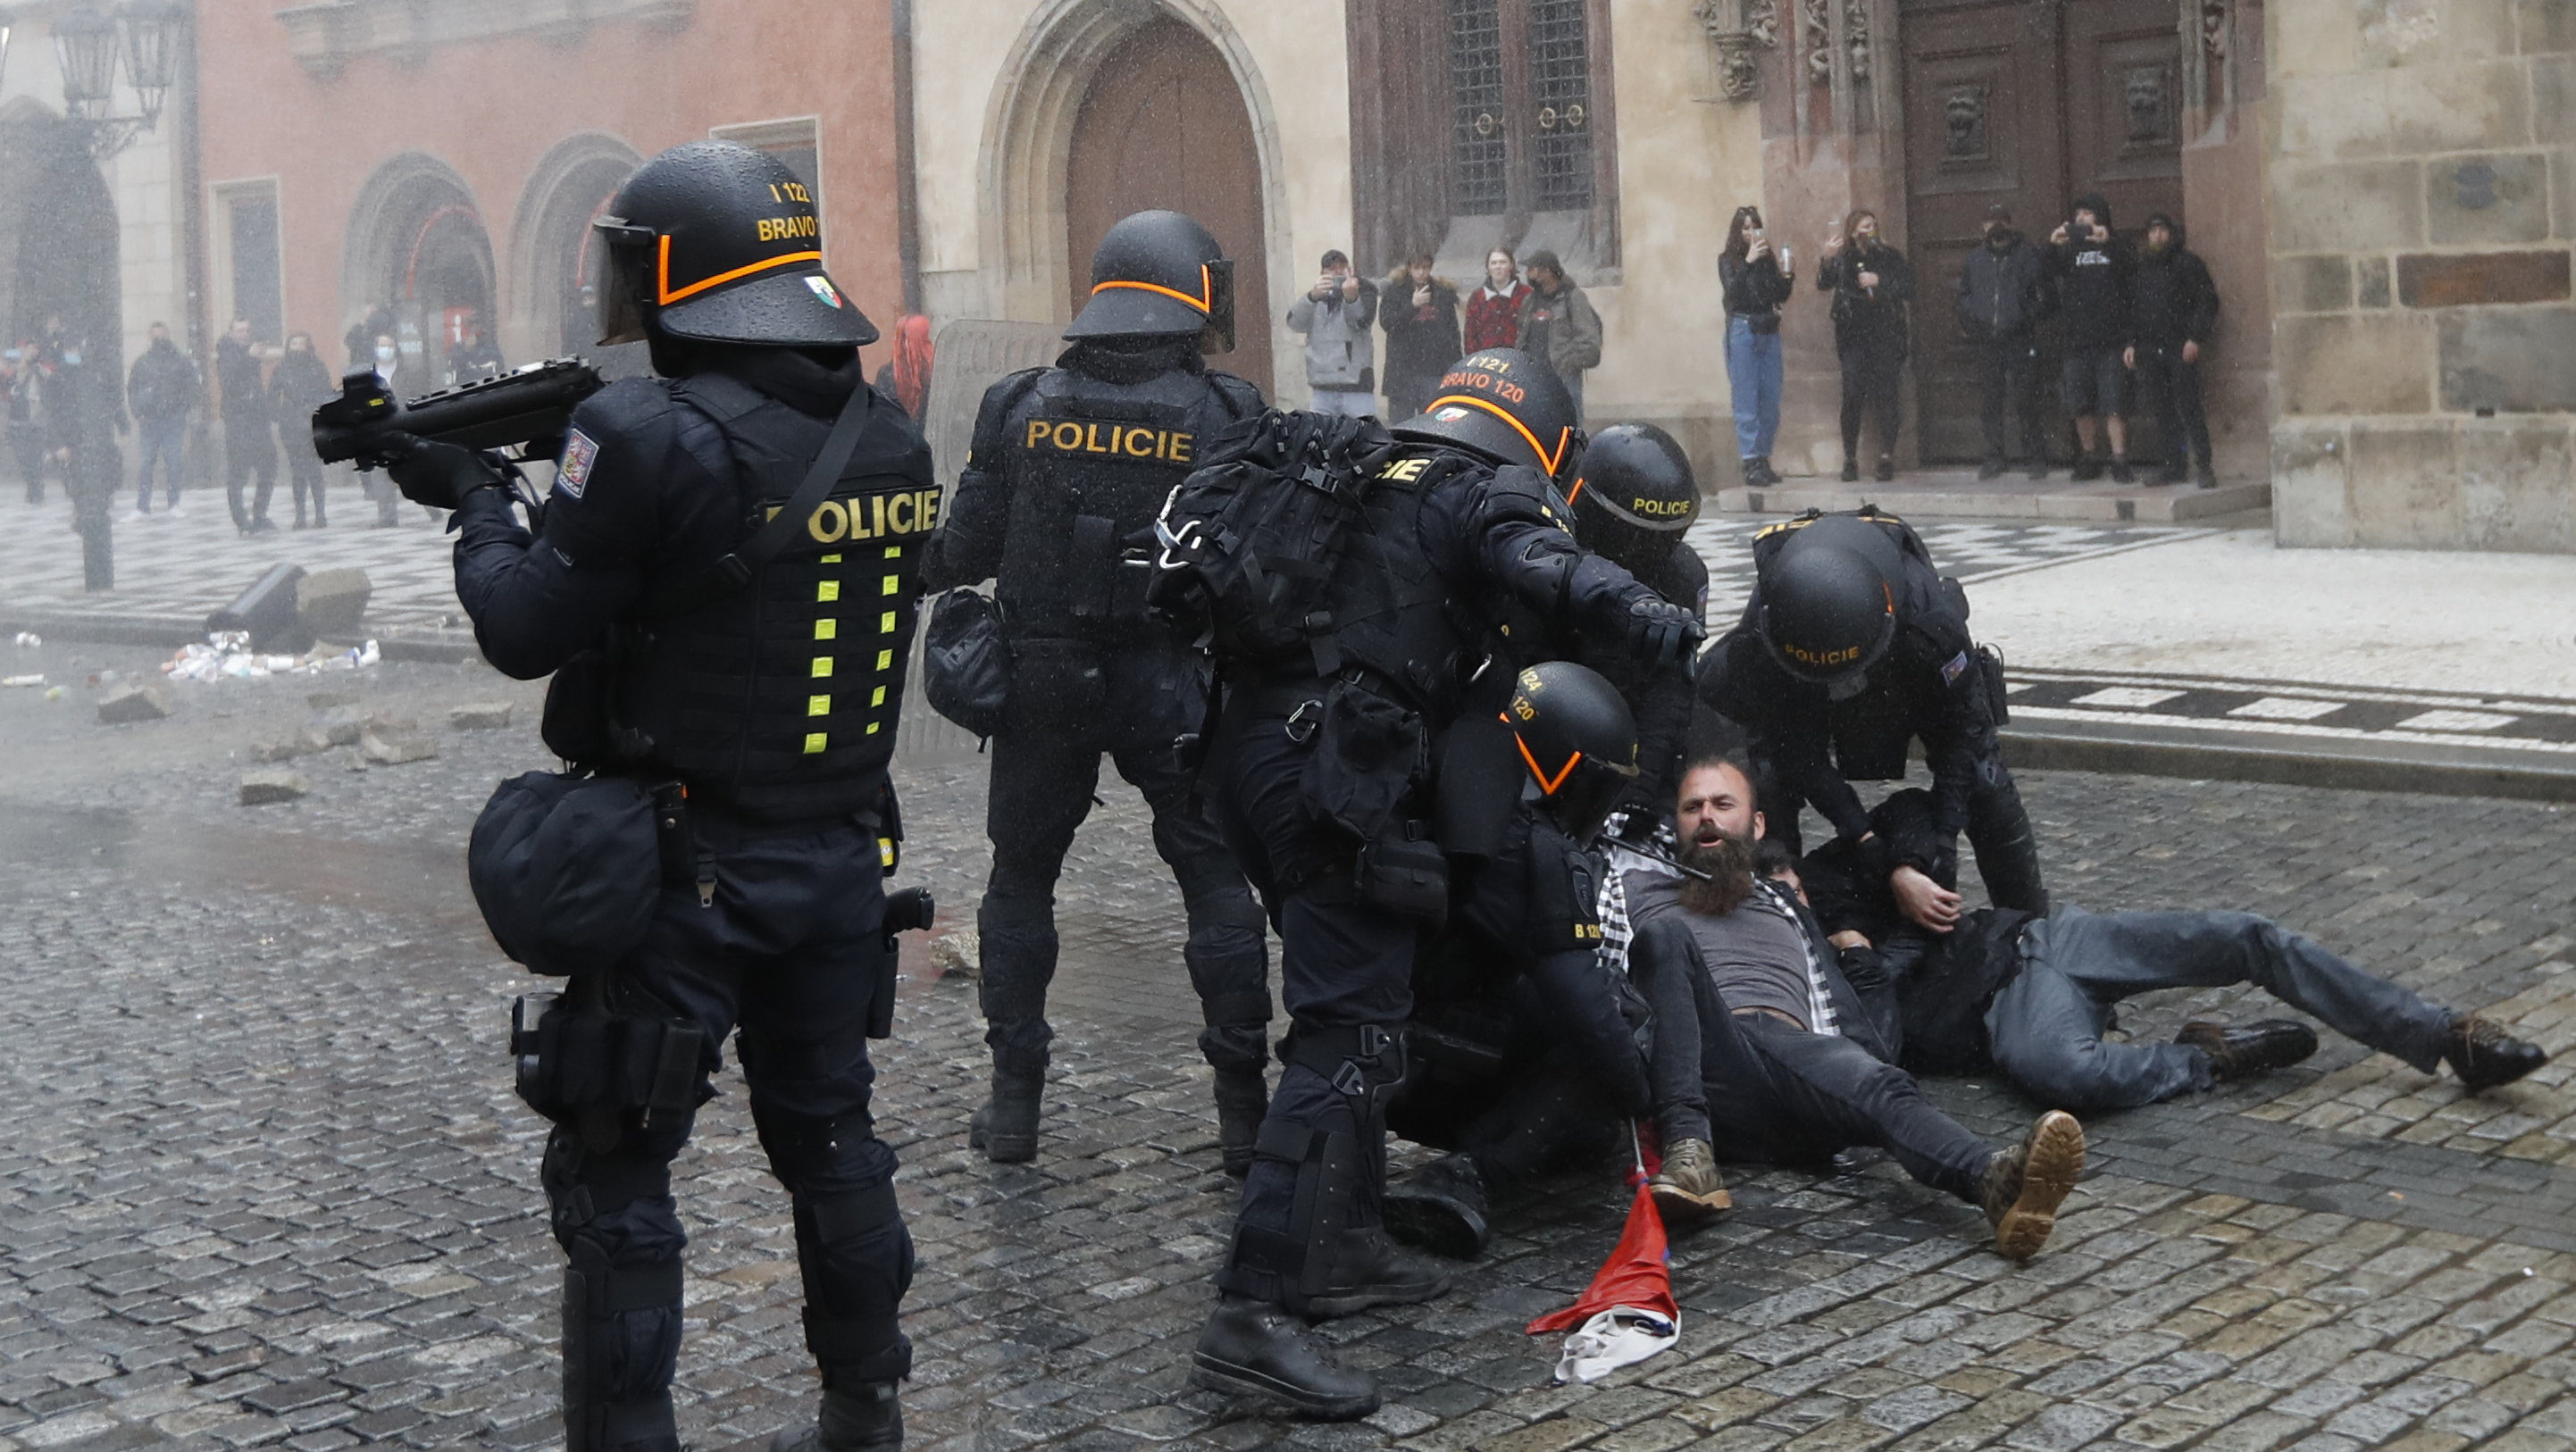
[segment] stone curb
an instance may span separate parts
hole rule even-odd
[[[2052,721],[2045,726],[2007,727],[2000,733],[2007,765],[2020,770],[2067,770],[2349,789],[2551,801],[2576,801],[2576,762],[2540,759],[2538,753],[2344,740],[2305,742],[2269,734],[2194,731],[2168,734],[2126,723],[2096,729]]]

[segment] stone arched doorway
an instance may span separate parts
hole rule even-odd
[[[597,344],[596,289],[605,259],[591,224],[643,159],[633,148],[610,136],[586,133],[561,142],[539,163],[519,203],[512,253],[513,301],[510,312],[513,362],[543,356],[583,355],[612,377],[646,373],[650,366],[642,344],[603,348]]]
[[[396,389],[409,395],[444,385],[447,339],[459,316],[468,314],[486,330],[497,325],[497,289],[492,249],[480,209],[460,176],[436,159],[414,153],[388,161],[364,187],[352,215],[343,282],[344,313],[354,320],[348,341],[354,355],[361,331],[389,317],[402,354]]]
[[[1172,19],[1158,19],[1133,31],[1101,62],[1077,112],[1067,159],[1065,189],[1071,305],[1078,309],[1088,292],[1087,260],[1104,233],[1119,219],[1141,210],[1165,208],[1187,212],[1209,228],[1236,264],[1237,347],[1210,364],[1246,377],[1268,392],[1271,384],[1270,324],[1259,160],[1249,116],[1222,57],[1199,33]]]
[[[983,247],[973,300],[961,299],[953,311],[1035,323],[1068,318],[1077,282],[1086,282],[1092,241],[1120,214],[1145,207],[1176,206],[1208,221],[1238,266],[1238,348],[1220,364],[1268,387],[1281,365],[1283,346],[1273,327],[1266,278],[1289,274],[1283,231],[1270,222],[1286,215],[1285,171],[1277,117],[1249,49],[1216,5],[1155,0],[1040,0],[1005,62],[987,119],[980,192]],[[1226,183],[1252,199],[1222,202],[1231,219],[1218,226],[1206,198],[1148,190],[1157,146],[1168,156],[1175,138],[1154,135],[1158,117],[1177,105],[1233,137]],[[1134,177],[1137,189],[1126,198],[1078,201],[1072,178],[1078,131],[1086,171]],[[1197,146],[1213,164],[1214,146]]]
[[[14,105],[0,116],[0,282],[6,289],[6,305],[0,309],[11,342],[43,338],[49,321],[59,320],[64,339],[85,339],[91,354],[118,368],[122,339],[117,213],[104,178],[89,151],[84,130],[38,107]]]

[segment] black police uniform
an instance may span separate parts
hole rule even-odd
[[[554,1234],[569,1256],[563,1311],[564,1398],[569,1451],[677,1452],[669,1391],[680,1336],[683,1235],[668,1172],[736,1029],[753,1119],[774,1174],[791,1193],[808,1345],[823,1373],[823,1447],[891,1447],[901,1440],[893,1389],[911,1363],[896,1317],[914,1257],[890,1184],[896,1157],[872,1128],[868,1036],[888,1015],[893,984],[880,837],[897,834],[886,773],[897,727],[921,549],[941,503],[925,443],[901,408],[866,387],[855,347],[875,332],[823,275],[811,203],[776,159],[727,143],[697,142],[666,152],[631,178],[604,220],[614,272],[602,316],[609,341],[648,338],[660,377],[616,381],[577,409],[535,538],[462,450],[412,441],[393,469],[410,498],[456,507],[458,592],[490,662],[523,680],[561,669],[550,692],[548,734],[579,716],[597,739],[582,766],[686,789],[684,806],[657,792],[667,876],[641,944],[602,971],[574,976],[557,1006],[539,1086],[608,1078],[638,1057],[695,1090],[622,1114],[531,1101],[557,1121],[542,1168]],[[855,429],[853,449],[801,531],[757,566],[736,557],[824,455],[837,420]]]
[[[929,543],[922,584],[933,591],[992,579],[1015,664],[1001,730],[992,737],[988,824],[994,859],[979,914],[982,1004],[1000,1095],[1014,1079],[1032,1097],[1047,1067],[1052,1029],[1043,1015],[1058,952],[1053,893],[1074,834],[1091,807],[1103,753],[1151,807],[1154,844],[1179,883],[1189,923],[1183,958],[1205,1015],[1200,1047],[1226,1090],[1249,1094],[1248,1121],[1258,1119],[1269,1004],[1263,918],[1174,745],[1205,722],[1208,659],[1144,610],[1154,515],[1221,428],[1264,407],[1252,384],[1203,367],[1194,337],[1076,341],[1051,368],[1014,373],[987,391],[947,521]]]
[[[1846,841],[1869,833],[1869,818],[1850,782],[1904,778],[1909,740],[1921,739],[1932,778],[1936,828],[1910,865],[1945,884],[1956,882],[1956,838],[1967,832],[1990,898],[1998,906],[2045,912],[2045,895],[2032,828],[2000,749],[1996,723],[1997,672],[1968,633],[1964,593],[1936,573],[1913,531],[1890,517],[1875,521],[1895,542],[1903,562],[1889,585],[1895,616],[1894,639],[1854,692],[1837,700],[1834,689],[1784,670],[1761,635],[1762,579],[1811,520],[1804,518],[1769,527],[1753,541],[1758,577],[1741,623],[1703,653],[1698,670],[1699,701],[1743,727],[1752,741],[1769,835],[1799,851],[1798,808],[1812,804]]]
[[[1391,1258],[1381,1219],[1386,1092],[1403,1077],[1413,969],[1427,914],[1440,912],[1438,848],[1432,843],[1434,746],[1486,682],[1498,707],[1514,669],[1488,623],[1516,604],[1553,629],[1588,623],[1686,639],[1673,613],[1623,571],[1579,548],[1549,472],[1571,463],[1573,408],[1535,362],[1511,350],[1487,350],[1453,366],[1428,414],[1404,425],[1368,487],[1348,549],[1327,577],[1328,638],[1303,672],[1276,662],[1222,661],[1230,689],[1210,767],[1238,853],[1283,936],[1281,990],[1293,1024],[1218,1286],[1240,1302],[1222,1305],[1200,1343],[1196,1363],[1212,1384],[1241,1390],[1288,1366],[1285,1328],[1250,1309],[1256,1302],[1301,1315],[1328,1315],[1438,1295],[1446,1280]],[[1301,1362],[1319,1395],[1301,1405],[1319,1415],[1360,1415],[1376,1401],[1346,1373]],[[1519,417],[1493,400],[1540,399]],[[1526,446],[1488,422],[1501,418]]]
[[[1686,609],[1706,628],[1708,567],[1684,536],[1698,513],[1699,495],[1685,452],[1666,432],[1650,424],[1621,423],[1599,431],[1586,451],[1581,473],[1567,493],[1583,545],[1619,565],[1668,602]],[[1612,641],[1574,646],[1568,653],[1611,681],[1631,705],[1638,732],[1638,775],[1624,799],[1633,820],[1646,825],[1669,814],[1694,705],[1692,663],[1650,668]]]

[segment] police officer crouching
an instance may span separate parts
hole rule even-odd
[[[1957,922],[1956,841],[1965,830],[1993,906],[2043,914],[2047,905],[2034,834],[1999,745],[2004,699],[2000,659],[1973,643],[1964,590],[1935,570],[1927,548],[1905,523],[1866,506],[1856,513],[1811,514],[1762,530],[1753,543],[1757,579],[1740,624],[1706,651],[1698,668],[1700,701],[1744,728],[1753,743],[1769,834],[1796,852],[1800,804],[1813,805],[1849,844],[1870,839],[1870,820],[1850,781],[1903,779],[1909,740],[1921,739],[1932,778],[1934,825],[1907,859],[1891,863],[1891,884],[1909,918],[1937,932]]]
[[[457,589],[488,660],[521,680],[559,670],[548,700],[548,742],[584,768],[653,784],[667,873],[640,946],[600,971],[573,977],[540,1037],[564,1057],[539,1069],[539,1085],[595,1085],[579,1107],[544,1091],[531,1101],[557,1121],[542,1166],[554,1234],[569,1257],[562,1314],[566,1435],[569,1452],[675,1452],[671,1384],[681,1335],[683,1241],[668,1170],[736,1027],[752,1113],[773,1171],[792,1196],[807,1343],[822,1372],[821,1422],[778,1445],[832,1450],[901,1446],[896,1388],[912,1357],[896,1319],[914,1256],[891,1186],[895,1155],[872,1131],[868,1036],[884,1033],[893,987],[880,835],[895,835],[887,773],[901,697],[921,538],[938,514],[927,449],[903,410],[865,385],[856,348],[878,334],[823,272],[814,205],[778,160],[731,143],[695,142],[666,151],[634,174],[599,221],[612,268],[601,298],[604,344],[646,340],[658,376],[617,381],[579,407],[536,538],[521,529],[481,455],[412,439],[391,470],[408,498],[458,512]],[[659,1065],[658,1074],[578,1061],[584,1051]],[[793,498],[806,528],[760,532]],[[622,1100],[595,1086],[642,1078]]]
[[[1569,495],[1578,540],[1705,624],[1708,590],[1707,565],[1685,539],[1700,510],[1700,495],[1685,451],[1667,432],[1649,423],[1618,423],[1593,434]],[[1646,828],[1669,811],[1694,708],[1690,664],[1650,672],[1615,651],[1587,651],[1583,661],[1603,674],[1631,704],[1639,733],[1638,774],[1625,796],[1630,821]]]
[[[1595,629],[1651,660],[1678,661],[1700,634],[1696,620],[1573,540],[1560,487],[1582,451],[1572,400],[1542,360],[1495,348],[1453,364],[1425,414],[1396,425],[1391,448],[1372,451],[1346,544],[1332,560],[1270,559],[1269,577],[1321,587],[1282,619],[1217,621],[1218,664],[1228,695],[1208,767],[1239,855],[1283,937],[1281,995],[1291,1017],[1282,1070],[1245,1184],[1236,1232],[1217,1279],[1221,1298],[1193,1353],[1195,1385],[1283,1401],[1302,1416],[1363,1417],[1379,1404],[1375,1380],[1332,1360],[1299,1320],[1431,1299],[1448,1278],[1395,1247],[1382,1222],[1386,1094],[1404,1075],[1417,941],[1446,916],[1449,887],[1435,811],[1441,737],[1467,714],[1489,722],[1505,703],[1518,669],[1489,625],[1508,607],[1529,611],[1551,630]],[[1203,540],[1222,551],[1225,531],[1191,533],[1165,514],[1174,567]],[[1282,640],[1281,628],[1305,632],[1296,647],[1261,654],[1250,642]],[[1287,425],[1293,434],[1340,424],[1299,414]],[[1517,803],[1517,784],[1505,775],[1504,807]],[[1244,598],[1296,598],[1296,588]]]
[[[1155,514],[1221,429],[1264,408],[1254,386],[1201,362],[1232,347],[1231,266],[1205,228],[1176,211],[1145,211],[1118,222],[1096,250],[1090,299],[1063,335],[1073,343],[1053,367],[1012,374],[987,391],[948,520],[928,544],[923,587],[939,591],[992,579],[1013,673],[992,746],[987,825],[994,858],[979,914],[980,994],[994,1066],[990,1101],[973,1115],[969,1142],[996,1162],[1034,1158],[1052,1030],[1043,1013],[1058,954],[1053,894],[1073,837],[1091,806],[1104,752],[1152,808],[1154,844],[1178,880],[1189,923],[1183,958],[1205,1018],[1199,1046],[1213,1069],[1225,1169],[1244,1174],[1266,1103],[1267,959],[1263,917],[1174,744],[1203,728],[1209,686],[1207,656],[1146,610]]]

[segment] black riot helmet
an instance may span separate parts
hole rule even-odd
[[[1073,340],[1101,337],[1199,337],[1202,354],[1231,352],[1235,334],[1233,263],[1224,257],[1216,239],[1195,220],[1177,211],[1155,210],[1132,214],[1111,227],[1092,256],[1090,296],[1063,336]]]
[[[1513,694],[1501,715],[1531,776],[1530,789],[1562,829],[1578,840],[1590,837],[1637,776],[1638,731],[1629,704],[1607,679],[1587,667],[1564,660],[1531,665],[1518,673]]]
[[[1663,430],[1649,423],[1620,423],[1592,435],[1582,455],[1580,472],[1567,494],[1574,508],[1576,536],[1585,547],[1631,569],[1659,561],[1696,519],[1701,500],[1689,461],[1680,444]]]
[[[823,273],[821,227],[810,191],[778,157],[728,141],[693,141],[665,151],[634,172],[593,225],[606,241],[610,268],[599,295],[603,346],[643,340],[648,325],[669,336],[708,342],[794,346],[849,346],[873,342],[879,332]]]
[[[1502,463],[1529,465],[1561,480],[1567,478],[1585,450],[1574,400],[1550,366],[1514,348],[1491,348],[1468,355],[1447,369],[1431,402],[1420,415],[1392,426],[1396,437],[1426,439],[1461,445]]]
[[[1851,679],[1875,665],[1893,641],[1897,626],[1894,590],[1903,566],[1901,548],[1877,525],[1849,514],[1822,517],[1795,529],[1759,575],[1761,635],[1782,667],[1801,678],[1826,684]]]

